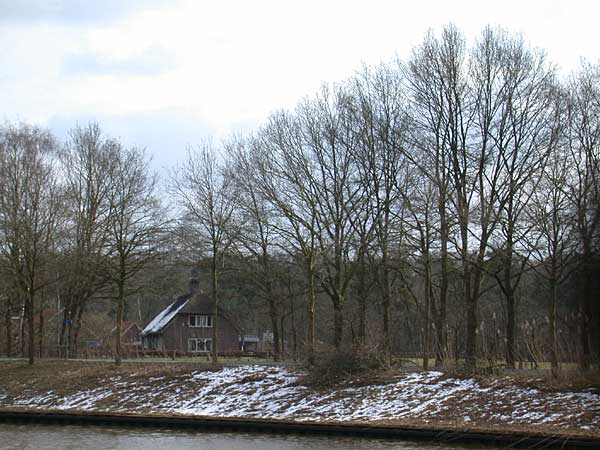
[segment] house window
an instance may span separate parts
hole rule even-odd
[[[208,328],[212,327],[212,316],[206,315],[192,315],[190,316],[189,317],[189,326],[191,327],[195,327]]]
[[[188,341],[188,351],[192,353],[206,352],[210,352],[212,349],[212,339],[208,338],[189,338]]]

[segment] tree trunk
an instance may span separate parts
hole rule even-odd
[[[296,358],[298,349],[297,346],[297,333],[296,326],[295,311],[295,307],[294,296],[290,294],[290,307],[291,323],[292,343],[292,347],[294,358]]]
[[[269,313],[271,321],[271,325],[273,330],[273,346],[274,344],[273,353],[273,357],[275,361],[279,361],[281,356],[280,340],[280,336],[278,320],[278,314],[276,302],[272,293],[269,291]]]
[[[475,297],[471,291],[471,271],[467,269],[464,272],[464,292],[466,307],[466,346],[465,365],[467,369],[472,370],[476,369],[476,354],[477,332],[477,302]],[[465,260],[465,264],[469,264],[469,262]]]
[[[387,252],[385,250],[382,255],[382,274],[381,279],[382,285],[383,317],[384,349],[384,356],[389,363],[391,356],[391,333],[390,326],[391,294],[390,289],[389,276]]]
[[[124,277],[119,280],[118,287],[117,312],[116,322],[115,345],[115,363],[117,366],[121,364],[122,360],[121,349],[121,333],[123,320],[124,308]]]
[[[68,312],[67,307],[65,304],[63,311],[61,324],[59,326],[59,340],[58,345],[59,353],[59,357],[64,356],[66,359],[66,353],[63,354],[63,349],[64,349],[68,339],[68,333],[66,325],[68,318]]]
[[[423,371],[429,371],[429,357],[431,333],[430,319],[431,311],[431,272],[429,259],[429,255],[426,253],[424,266],[425,272],[424,289],[425,311],[424,326],[423,361]]]
[[[360,267],[358,283],[358,293],[359,315],[358,342],[360,347],[364,347],[366,343],[366,298],[368,294],[366,283],[366,266],[363,253],[361,250],[360,261]]]
[[[307,314],[307,337],[306,350],[309,363],[314,362],[315,340],[315,306],[316,302],[315,283],[315,277],[311,262],[309,262],[307,270],[308,282],[308,291]]]
[[[508,368],[515,368],[515,310],[514,293],[510,287],[509,287],[506,293],[507,312],[506,335],[506,362]]]
[[[20,355],[23,359],[25,356],[25,331],[27,316],[27,300],[25,299],[22,304],[20,321],[19,328],[19,341]]]
[[[552,375],[556,378],[558,375],[559,370],[558,357],[558,348],[556,328],[556,313],[557,291],[557,283],[554,266],[553,268],[550,282],[551,294],[550,298],[549,319],[549,324],[551,340],[550,357]]]
[[[366,292],[361,292],[358,299],[359,303],[359,324],[358,337],[359,345],[363,348],[366,344],[366,309],[367,311],[366,304],[367,304],[366,299]]]
[[[513,217],[514,213],[513,202],[513,196],[516,190],[512,185],[511,181],[511,194],[508,203],[506,231],[507,240],[504,254],[503,281],[503,292],[506,300],[507,312],[506,335],[506,362],[508,368],[515,368],[515,291],[512,283],[513,267],[513,256],[514,244],[513,240],[514,228]]]
[[[212,336],[212,364],[218,364],[218,328],[219,324],[218,315],[218,291],[217,260],[217,255],[215,250],[213,253],[211,269],[211,299],[213,303]]]
[[[281,358],[281,351],[282,347],[281,342],[282,339],[280,330],[283,330],[283,316],[281,322],[281,326],[279,323],[279,310],[277,300],[274,292],[272,278],[273,274],[268,251],[268,244],[263,240],[262,249],[262,253],[260,256],[260,262],[262,267],[263,277],[265,281],[265,288],[269,309],[269,313],[273,335],[273,357],[274,361],[279,361]]]
[[[333,303],[334,309],[334,346],[337,351],[341,350],[342,345],[343,341],[343,302],[340,298],[336,298]]]
[[[82,323],[82,319],[85,306],[82,302],[77,308],[77,312],[74,321],[72,321],[71,330],[72,328],[71,346],[72,348],[71,353],[73,358],[78,358],[78,349],[79,339]]]
[[[27,304],[28,302],[27,313],[28,335],[28,361],[31,366],[34,362],[35,352],[35,340],[34,317],[34,293],[31,291],[28,295]]]
[[[437,308],[435,327],[437,340],[435,359],[435,363],[436,367],[442,366],[448,353],[446,327],[447,301],[449,281],[448,276],[448,226],[445,211],[445,206],[439,206],[440,216],[441,250],[441,274],[439,300],[439,304]]]
[[[284,314],[282,314],[279,323],[279,356],[278,360],[282,360],[285,356],[286,350],[284,343],[284,336],[286,336],[286,318]]]
[[[7,300],[7,305],[5,315],[6,342],[6,356],[11,358],[12,354],[12,329],[11,306],[11,302],[10,297]]]
[[[580,306],[580,335],[582,352],[580,366],[581,370],[589,370],[591,363],[590,332],[590,325],[592,314],[592,293],[591,246],[587,237],[584,242],[583,261],[583,293]]]
[[[38,328],[38,348],[39,356],[40,360],[43,356],[44,342],[44,316],[43,311],[44,309],[43,304],[43,302],[40,308],[38,321],[39,319]]]

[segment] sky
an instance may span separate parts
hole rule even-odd
[[[301,0],[217,0],[0,0],[0,122],[29,122],[50,128],[62,140],[73,126],[96,120],[108,135],[119,138],[126,146],[145,147],[159,170],[173,166],[185,158],[187,148],[208,139],[220,141],[236,133],[247,133],[259,127],[275,109],[292,108],[303,97],[313,95],[324,82],[342,81],[364,65],[408,57],[412,48],[420,43],[429,28],[437,31],[450,22],[456,24],[472,42],[486,25],[500,26],[523,35],[531,46],[544,48],[563,75],[577,67],[581,57],[596,63],[600,56],[597,28],[600,6],[598,0],[525,0],[481,1]]]

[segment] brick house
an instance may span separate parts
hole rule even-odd
[[[199,289],[196,281],[192,279],[190,292],[178,297],[149,322],[141,333],[143,349],[160,353],[197,355],[210,353],[212,349],[212,339],[214,319],[214,305],[210,298]],[[222,310],[218,309],[217,323],[218,343],[218,354],[231,354],[239,352],[239,329],[228,316]]]

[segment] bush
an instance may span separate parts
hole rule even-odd
[[[356,349],[353,351],[344,350],[340,351],[328,350],[315,352],[312,363],[306,365],[307,374],[304,381],[308,385],[324,387],[340,383],[352,377],[358,377],[367,375],[373,372],[377,372],[390,369],[386,358],[379,352],[372,349]]]

